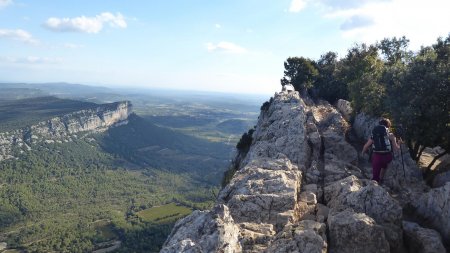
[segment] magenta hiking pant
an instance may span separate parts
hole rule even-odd
[[[380,182],[381,179],[380,176],[381,169],[387,169],[388,164],[392,161],[392,153],[375,153],[375,151],[372,155],[372,161],[373,175],[372,180],[374,180],[378,182]]]

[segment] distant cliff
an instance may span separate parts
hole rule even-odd
[[[131,103],[127,101],[106,104],[102,104],[95,108],[82,110],[56,117],[16,130],[0,133],[0,161],[17,157],[18,154],[25,152],[31,149],[33,145],[44,142],[49,143],[56,143],[68,142],[79,137],[80,134],[95,132],[101,132],[107,130],[109,127],[122,124],[126,124],[132,109]]]
[[[229,183],[220,191],[215,207],[209,211],[195,211],[189,216],[177,222],[161,251],[165,253],[174,252],[305,252],[311,253],[384,252],[446,252],[443,242],[450,242],[450,183],[431,190],[423,181],[419,170],[403,146],[403,153],[397,155],[387,171],[382,186],[371,180],[371,167],[366,158],[359,155],[362,140],[366,140],[368,131],[378,120],[358,114],[352,126],[337,109],[326,102],[314,102],[307,98],[301,98],[297,92],[284,91],[276,94],[261,111],[248,153],[238,154],[233,167],[238,169]],[[344,107],[345,114],[352,110]]]

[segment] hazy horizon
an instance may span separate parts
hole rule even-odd
[[[279,92],[281,89],[281,84],[278,89],[271,92],[266,92],[266,93],[256,90],[253,92],[244,91],[242,92],[224,91],[192,89],[185,88],[179,87],[169,87],[149,86],[147,87],[127,85],[121,85],[113,86],[105,84],[76,83],[62,81],[50,82],[26,82],[14,81],[12,82],[8,81],[0,80],[0,86],[5,84],[12,85],[20,85],[20,84],[33,86],[34,85],[60,85],[64,84],[69,85],[75,85],[84,86],[92,88],[99,88],[104,89],[111,92],[125,92],[129,94],[136,92],[143,92],[156,93],[160,92],[165,93],[177,93],[178,95],[182,95],[187,93],[194,94],[208,94],[242,96],[257,98],[268,98],[268,96],[272,96],[275,92]]]

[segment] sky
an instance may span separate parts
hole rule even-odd
[[[281,89],[280,80],[283,76],[284,62],[288,57],[301,56],[317,60],[323,54],[329,51],[337,52],[340,57],[344,57],[348,49],[358,43],[374,43],[385,38],[406,36],[410,41],[410,49],[415,50],[433,44],[438,37],[447,37],[450,32],[450,0],[220,0],[169,0],[163,1],[145,0],[75,0],[56,1],[44,0],[0,0],[0,82],[64,82],[117,87],[161,88],[244,93],[272,94]]]

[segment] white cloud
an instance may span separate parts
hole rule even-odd
[[[365,4],[347,9],[337,9],[325,12],[325,17],[332,19],[342,20],[341,29],[343,37],[359,42],[372,43],[385,38],[406,36],[410,41],[410,49],[417,50],[423,45],[430,45],[435,42],[439,36],[448,36],[449,32],[450,16],[447,11],[450,9],[450,1],[446,0],[430,0],[426,1],[416,0],[396,0],[388,1],[378,0],[376,1],[364,1]]]
[[[221,25],[219,24],[215,24],[215,27],[218,29],[222,28],[221,27]]]
[[[302,10],[306,7],[306,0],[292,0],[289,10],[289,12],[298,12]]]
[[[31,44],[35,44],[39,42],[35,39],[33,37],[29,32],[19,29],[14,30],[6,29],[0,29],[0,38],[4,38],[11,39],[27,43]]]
[[[28,56],[26,57],[0,57],[0,61],[11,63],[28,64],[58,64],[64,61],[60,58],[41,57],[33,56]]]
[[[332,9],[348,9],[357,8],[363,6],[367,4],[377,3],[384,2],[390,2],[393,0],[320,0],[319,3]]]
[[[246,49],[235,44],[234,43],[222,41],[217,44],[209,43],[206,44],[207,50],[210,52],[220,52],[233,53],[237,54],[246,53],[247,51]]]
[[[91,33],[95,34],[100,32],[103,28],[105,24],[109,24],[111,27],[118,28],[126,28],[127,24],[124,17],[121,13],[113,14],[108,12],[104,12],[94,17],[87,17],[83,16],[72,18],[59,18],[51,17],[45,22],[44,26],[49,29],[56,32],[76,32]]]
[[[0,9],[1,9],[7,6],[12,4],[14,2],[11,0],[0,0]]]

